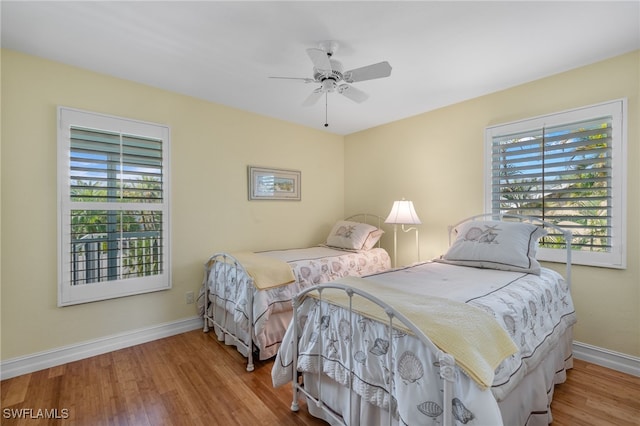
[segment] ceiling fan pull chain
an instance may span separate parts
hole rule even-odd
[[[328,92],[325,92],[325,122],[324,127],[328,127],[329,126],[328,121]]]

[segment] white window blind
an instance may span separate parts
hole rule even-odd
[[[168,170],[168,127],[64,108],[59,108],[59,197],[61,207],[59,305],[68,305],[170,288]]]
[[[488,211],[498,213],[513,213],[538,217],[572,230],[573,235],[574,262],[596,266],[625,267],[624,199],[622,195],[626,186],[623,137],[623,101],[617,101],[515,123],[492,127],[487,130],[488,176],[487,201]],[[551,251],[565,246],[560,235],[550,234],[541,241],[541,260],[556,260]]]

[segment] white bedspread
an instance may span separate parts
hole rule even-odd
[[[490,313],[509,334],[518,348],[518,352],[501,363],[496,370],[493,384],[490,391],[483,391],[458,368],[454,391],[456,399],[454,416],[464,425],[473,418],[476,424],[501,424],[497,405],[522,378],[542,360],[561,335],[576,321],[568,285],[559,274],[544,267],[540,276],[500,271],[455,266],[437,263],[428,263],[408,268],[365,277],[380,284],[413,292],[418,297],[444,297],[473,305]],[[389,396],[385,386],[388,380],[393,380],[394,388],[391,400],[401,420],[407,424],[423,424],[430,417],[436,420],[442,399],[440,382],[432,379],[439,376],[436,367],[439,361],[412,337],[397,331],[391,343],[386,339],[384,327],[366,318],[358,317],[354,330],[346,330],[348,316],[344,310],[309,298],[303,303],[300,311],[305,322],[301,332],[298,371],[316,373],[322,356],[323,373],[345,386],[348,375],[345,366],[349,365],[347,342],[353,340],[354,344],[355,373],[354,390],[368,402],[380,407],[389,407]],[[273,386],[279,386],[290,381],[292,376],[291,331],[290,327],[276,359],[272,372]],[[397,356],[394,371],[390,374],[383,359],[391,344]],[[319,335],[325,340],[323,349],[318,348]]]

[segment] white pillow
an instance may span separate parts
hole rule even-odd
[[[334,226],[328,236],[326,241],[326,245],[334,247],[349,249],[362,250],[367,242],[367,240],[372,233],[378,229],[375,226],[363,223],[348,221],[338,221]]]
[[[365,250],[371,250],[376,245],[378,241],[384,233],[384,230],[377,228],[369,234],[364,244],[362,249]]]
[[[535,259],[539,238],[547,234],[543,228],[529,223],[494,221],[471,221],[463,224],[456,230],[458,235],[455,241],[444,255],[435,261],[458,265],[530,273],[540,275],[540,263]]]

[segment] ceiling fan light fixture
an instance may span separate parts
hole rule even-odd
[[[327,92],[333,92],[337,89],[337,85],[336,81],[330,78],[328,78],[323,81],[322,82],[322,91]]]

